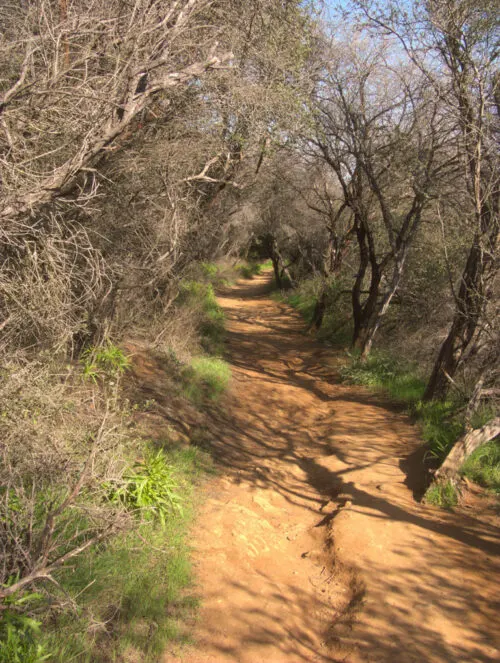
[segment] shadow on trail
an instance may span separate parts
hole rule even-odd
[[[403,564],[399,583],[397,570],[386,582],[387,595],[408,593],[408,602],[415,601],[414,592],[419,589],[418,610],[430,617],[427,623],[415,622],[405,610],[392,624],[387,624],[384,603],[369,603],[363,609],[373,622],[384,625],[386,643],[380,641],[380,634],[366,629],[357,633],[359,642],[382,653],[380,661],[485,661],[493,660],[471,642],[464,646],[448,643],[432,623],[437,613],[460,622],[467,608],[468,629],[474,641],[493,647],[492,632],[499,606],[484,598],[490,579],[487,558],[471,554],[471,550],[493,555],[500,553],[500,533],[494,527],[462,514],[444,513],[414,502],[385,495],[384,484],[405,485],[419,499],[423,490],[423,451],[408,421],[382,398],[338,383],[338,364],[334,354],[304,334],[304,325],[295,312],[268,299],[269,285],[261,280],[255,283],[240,285],[220,298],[228,320],[228,355],[235,372],[235,396],[229,397],[222,408],[213,408],[210,426],[211,448],[219,465],[237,482],[244,482],[252,488],[274,489],[290,502],[318,515],[316,527],[329,526],[342,511],[334,505],[337,496],[351,500],[354,509],[371,519],[410,525],[416,528],[412,542],[402,541],[393,552],[403,559],[421,545],[421,565],[409,571]],[[377,486],[364,486],[358,479],[362,471],[375,466],[378,472]],[[475,586],[448,576],[450,567],[463,568],[464,576],[485,579]],[[373,563],[370,572],[383,575],[383,567]],[[300,597],[294,597],[294,609],[301,610]],[[302,638],[298,633],[290,635],[289,646],[293,647],[293,638]],[[251,587],[238,587],[242,593],[253,591]],[[342,629],[342,615],[333,620]],[[411,651],[403,658],[400,652],[408,649],[411,642]],[[325,513],[322,508],[330,501],[334,501]],[[330,636],[334,640],[339,634],[333,629]],[[267,638],[266,633],[259,631],[259,638]]]

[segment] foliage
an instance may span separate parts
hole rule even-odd
[[[196,499],[196,485],[211,467],[209,457],[198,449],[189,447],[175,450],[162,449],[164,460],[177,480],[177,489],[183,509],[171,509],[166,513],[164,527],[156,520],[143,521],[138,527],[114,539],[107,545],[94,548],[77,559],[72,569],[61,570],[56,578],[63,589],[82,606],[77,616],[61,612],[45,638],[48,647],[54,652],[52,660],[56,663],[66,663],[70,660],[80,663],[106,663],[110,660],[140,660],[146,663],[156,663],[164,652],[169,642],[184,642],[189,638],[182,628],[182,622],[193,615],[197,602],[189,591],[192,581],[187,537]]]
[[[458,497],[457,490],[451,481],[445,481],[441,482],[437,481],[430,486],[425,495],[425,501],[430,504],[448,509],[452,508],[458,504]]]
[[[460,471],[461,475],[466,477],[482,486],[495,492],[500,494],[500,441],[494,440],[480,446],[466,460],[462,466]]]
[[[267,261],[263,263],[253,261],[249,261],[249,262],[237,265],[236,267],[239,273],[243,278],[247,279],[251,279],[255,276],[261,274],[263,269],[268,269],[273,266],[271,261]]]
[[[81,354],[82,373],[85,378],[95,382],[100,378],[115,378],[123,374],[130,366],[130,360],[119,347],[108,342],[101,346],[88,348]]]
[[[147,519],[157,519],[164,528],[167,517],[172,510],[182,510],[181,499],[178,490],[178,483],[174,477],[175,470],[167,461],[164,452],[160,449],[154,453],[148,452],[144,460],[136,462],[131,471],[125,472],[119,486],[111,491],[110,499],[122,504],[127,508],[138,512]]]
[[[22,611],[33,602],[41,598],[41,594],[30,593],[19,596],[15,595],[5,600],[5,607],[1,613],[0,626],[0,660],[4,663],[41,663],[51,656],[40,642],[40,623]]]
[[[214,290],[213,285],[209,283],[194,281],[184,281],[181,285],[181,289],[177,301],[178,305],[190,308],[197,316],[196,324],[202,337],[202,346],[204,350],[210,354],[221,354],[223,350],[224,334],[224,314],[217,301]]]
[[[228,364],[224,361],[217,358],[200,356],[193,358],[190,365],[184,369],[183,373],[184,387],[184,393],[193,401],[199,403],[205,398],[212,400],[217,400],[227,388],[231,376],[231,372]]]
[[[319,294],[322,287],[326,288],[326,309],[322,325],[317,335],[318,338],[336,346],[344,347],[350,343],[352,336],[352,327],[345,304],[341,295],[341,284],[336,278],[331,278],[325,285],[319,277],[312,277],[301,280],[296,287],[290,294],[282,295],[281,299],[297,310],[308,324],[312,323],[315,309],[318,302]]]

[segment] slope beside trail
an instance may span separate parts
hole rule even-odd
[[[205,499],[193,531],[194,560],[201,605],[192,648],[167,652],[162,663],[298,663],[322,661],[371,662],[482,662],[499,660],[498,621],[499,533],[491,519],[444,512],[415,501],[422,472],[419,433],[405,416],[366,390],[337,383],[335,353],[305,335],[303,322],[287,307],[267,297],[268,273],[248,282],[241,283],[219,299],[228,319],[228,357],[233,369],[233,386],[222,407],[213,413],[208,432],[220,475],[206,485]]]

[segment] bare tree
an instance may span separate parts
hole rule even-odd
[[[375,336],[400,283],[409,249],[422,221],[423,214],[438,176],[447,166],[447,160],[439,157],[446,142],[438,128],[445,122],[434,100],[425,93],[424,82],[411,67],[396,67],[385,55],[384,46],[367,49],[360,43],[350,47],[338,44],[330,46],[329,64],[318,83],[313,102],[317,119],[316,136],[311,139],[318,156],[326,162],[335,174],[341,186],[343,197],[342,206],[352,212],[359,253],[359,266],[352,291],[354,330],[353,343],[365,357],[370,351]],[[368,295],[364,296],[364,285],[369,272]]]
[[[458,150],[463,170],[461,190],[468,200],[464,213],[468,218],[472,238],[468,255],[455,297],[455,313],[450,328],[437,357],[425,394],[426,399],[445,397],[458,369],[474,352],[474,346],[483,332],[492,304],[491,299],[496,290],[494,283],[498,270],[499,196],[498,125],[498,74],[495,63],[498,55],[496,3],[486,0],[447,0],[443,2],[431,0],[425,3],[413,3],[410,12],[403,12],[392,2],[383,9],[374,3],[358,2],[370,23],[386,33],[396,36],[414,63],[424,74],[428,83],[445,103],[450,117],[454,120],[457,132]]]

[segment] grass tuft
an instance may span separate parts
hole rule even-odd
[[[494,440],[480,446],[470,455],[462,466],[460,473],[476,483],[496,493],[500,493],[500,441]]]
[[[203,356],[194,358],[189,366],[184,369],[183,373],[184,389],[183,387],[184,394],[194,402],[200,404],[206,397],[210,400],[217,400],[227,388],[229,384],[231,373],[229,365],[221,359],[214,357],[205,357]]]
[[[435,482],[430,486],[425,495],[425,501],[430,504],[443,508],[450,509],[458,504],[458,494],[455,487],[451,481],[447,481],[443,482]]]

